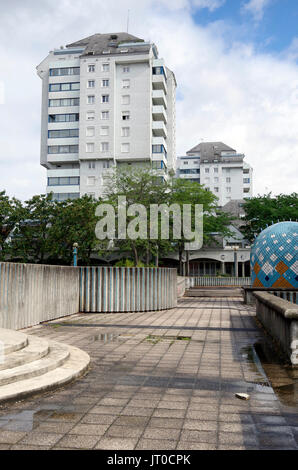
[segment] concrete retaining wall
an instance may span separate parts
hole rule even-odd
[[[256,300],[256,311],[257,317],[261,322],[265,328],[275,340],[277,340],[281,348],[287,355],[293,365],[298,365],[298,306],[268,293],[260,292],[253,292]]]
[[[187,278],[182,276],[177,276],[177,297],[180,298],[184,296],[187,286]]]
[[[160,268],[125,268],[103,267],[85,267],[80,269],[80,312],[137,312],[167,309],[177,306],[177,276],[176,269]]]
[[[60,266],[4,263],[0,263],[0,327],[4,328],[19,329],[38,324],[42,322],[73,314],[78,312],[79,304],[79,277],[77,268]]]

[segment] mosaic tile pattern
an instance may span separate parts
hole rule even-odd
[[[252,247],[251,254],[251,261],[252,283],[252,287],[263,287],[298,288],[298,222],[280,222],[269,227],[262,231],[256,239]]]

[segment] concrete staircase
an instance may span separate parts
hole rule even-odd
[[[68,383],[83,374],[88,368],[90,361],[89,355],[80,349],[64,344],[46,340],[17,331],[9,330],[0,328],[0,403],[7,400],[18,399],[31,394],[44,391]]]
[[[242,293],[241,288],[233,287],[195,287],[193,288],[187,289],[185,292],[185,297],[238,297],[242,297]]]

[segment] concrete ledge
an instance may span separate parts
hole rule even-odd
[[[294,299],[297,299],[294,296],[298,295],[298,289],[290,288],[274,288],[256,287],[252,287],[242,286],[242,291],[243,299],[245,304],[255,304],[255,300],[254,293],[259,292],[267,293],[272,294],[270,293],[276,292],[282,295],[283,300],[289,300],[294,297]],[[288,296],[288,299],[283,298]],[[295,300],[293,301],[295,304]]]
[[[256,315],[270,335],[278,342],[281,348],[286,354],[293,365],[298,365],[298,306],[267,292],[254,292],[254,296],[256,300]]]

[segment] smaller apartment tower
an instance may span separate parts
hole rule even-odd
[[[205,186],[205,188],[211,191],[218,197],[220,206],[224,206],[232,200],[239,200],[252,197],[252,176],[253,170],[251,166],[243,160],[245,156],[221,142],[202,142],[187,152],[186,156],[179,157],[177,163],[177,176],[189,180],[196,181]]]

